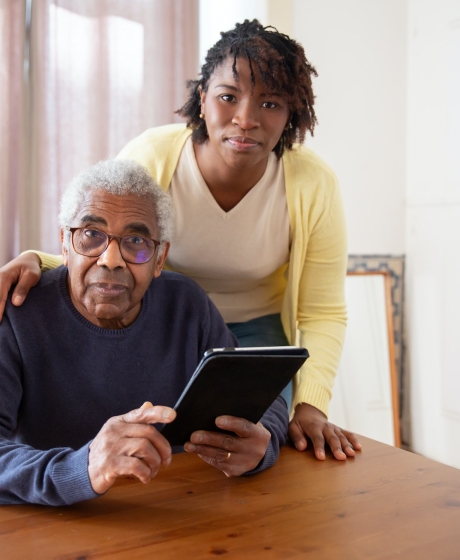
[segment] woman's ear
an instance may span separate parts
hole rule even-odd
[[[201,111],[203,114],[204,105],[206,94],[206,92],[204,92],[202,87],[201,84],[198,88],[198,90],[200,97]]]

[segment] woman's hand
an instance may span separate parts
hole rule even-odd
[[[326,416],[319,410],[311,405],[305,403],[301,403],[296,407],[293,419],[289,425],[289,435],[297,450],[302,451],[307,449],[308,443],[306,437],[310,438],[313,444],[316,458],[323,461],[326,457],[325,452],[325,443],[328,444],[335,458],[339,460],[344,460],[355,455],[355,450],[361,450],[361,446],[354,434],[338,427],[328,421]]]
[[[41,263],[40,258],[34,253],[30,252],[18,256],[0,269],[0,322],[2,318],[9,291],[12,285],[17,284],[11,297],[13,305],[18,306],[22,304],[31,288],[36,285],[41,276],[41,271],[40,267]]]
[[[211,465],[223,471],[226,476],[239,476],[255,468],[265,455],[271,436],[270,432],[260,423],[254,424],[245,419],[229,416],[221,416],[216,419],[216,425],[221,428],[232,432],[236,435],[205,431],[197,431],[192,434],[189,442],[185,444],[184,449],[188,452],[196,453],[201,458]]]

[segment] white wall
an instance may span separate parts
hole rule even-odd
[[[241,23],[246,19],[259,19],[264,25],[268,25],[267,20],[268,7],[266,0],[235,0],[232,2],[224,2],[217,0],[200,0],[199,11],[200,38],[199,43],[200,65],[201,65],[208,49],[220,39],[220,32],[232,29],[236,23]]]
[[[339,176],[347,213],[349,236],[349,253],[354,254],[403,254],[405,249],[404,236],[405,219],[404,210],[406,123],[406,2],[402,0],[293,0],[293,36],[304,46],[307,57],[315,66],[319,75],[315,82],[317,113],[319,124],[314,138],[306,142],[329,162]]]
[[[410,0],[408,35],[409,39],[407,186],[407,323],[411,377],[412,445],[416,452],[460,468],[460,177],[460,0]]]

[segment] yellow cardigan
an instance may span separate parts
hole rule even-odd
[[[344,284],[347,262],[347,244],[344,212],[336,177],[330,168],[310,150],[302,146],[296,146],[294,150],[285,151],[283,158],[287,202],[292,238],[286,288],[283,301],[281,316],[286,335],[291,344],[305,346],[311,355],[296,377],[292,407],[303,402],[311,404],[327,414],[332,388],[342,349],[346,325],[346,308],[344,292]],[[119,154],[118,158],[135,160],[144,166],[163,189],[168,190],[182,150],[192,131],[180,123],[150,129],[131,141]],[[43,268],[56,267],[61,261],[56,258],[40,253]]]

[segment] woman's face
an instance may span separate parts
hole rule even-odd
[[[240,81],[236,81],[232,70],[233,58],[228,58],[216,70],[209,80],[207,92],[201,92],[202,113],[204,114],[209,138],[206,142],[206,149],[213,152],[211,157],[217,157],[216,164],[221,164],[237,169],[243,169],[265,163],[268,156],[278,142],[289,119],[289,109],[286,100],[275,92],[267,93],[261,81],[255,62],[253,66],[255,74],[255,85],[251,86],[249,63],[244,59],[238,57],[236,66]]]

